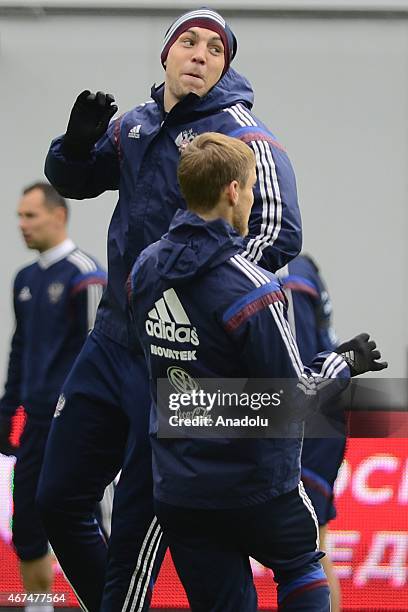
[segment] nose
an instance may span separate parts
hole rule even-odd
[[[194,50],[193,56],[192,57],[192,61],[197,63],[204,64],[206,63],[206,53],[207,47],[205,42],[204,41],[195,45]]]

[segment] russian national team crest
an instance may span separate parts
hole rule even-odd
[[[178,148],[180,153],[187,147],[198,134],[192,131],[194,130],[190,129],[187,129],[189,130],[184,130],[179,134],[175,140],[175,144],[176,144]]]
[[[58,282],[54,282],[49,285],[47,290],[48,294],[49,300],[52,304],[56,304],[60,300],[64,290],[64,286],[62,283]]]

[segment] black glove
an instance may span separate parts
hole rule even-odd
[[[65,136],[63,137],[62,150],[65,156],[72,159],[86,159],[89,155],[90,151],[95,143],[99,140],[106,131],[110,120],[119,108],[114,103],[114,96],[100,92],[93,94],[88,90],[84,90],[77,98],[72,108]]]
[[[15,455],[16,448],[11,444],[10,439],[11,427],[12,417],[7,415],[0,415],[0,453],[7,456]]]
[[[381,358],[380,350],[376,349],[376,344],[373,340],[369,340],[369,334],[363,333],[343,343],[336,348],[336,352],[342,355],[350,368],[352,378],[353,377],[369,371],[379,371],[388,367],[388,363],[376,361]]]

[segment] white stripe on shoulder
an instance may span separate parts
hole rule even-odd
[[[286,346],[294,368],[299,377],[303,375],[304,367],[300,355],[298,347],[292,333],[284,312],[284,307],[282,303],[278,302],[268,305],[282,338]],[[244,259],[241,255],[238,254],[231,257],[230,262],[254,283],[257,288],[268,283],[270,280],[257,266]],[[309,386],[309,382],[304,383]]]
[[[242,118],[237,110],[237,105],[235,105],[222,110],[229,113],[241,127],[246,127],[250,125],[246,119]]]
[[[69,255],[67,259],[77,267],[81,273],[87,273],[93,271],[97,269],[95,262],[81,251],[77,248],[74,252]]]
[[[235,257],[241,264],[244,267],[249,271],[263,284],[268,283],[269,279],[267,275],[263,273],[263,272],[259,267],[255,265],[251,262],[245,259],[242,255],[238,253]]]
[[[243,266],[241,261],[235,256],[234,256],[230,258],[230,263],[235,267],[249,279],[256,287],[260,287],[261,285],[266,283],[261,280],[255,275],[254,275],[252,270],[248,270],[245,266]]]
[[[236,114],[234,111],[234,107],[230,107],[222,110],[225,112],[228,112],[241,127],[246,126]]]
[[[97,268],[97,266],[93,259],[87,255],[87,254],[82,251],[78,249],[77,254],[78,252],[78,256],[88,263],[92,270],[96,270]]]
[[[242,104],[237,104],[235,107],[236,111],[238,114],[242,119],[243,120],[247,122],[247,125],[256,126],[257,126],[257,124],[254,118]]]

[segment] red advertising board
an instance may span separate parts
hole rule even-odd
[[[336,486],[338,517],[331,524],[329,543],[336,570],[340,578],[343,594],[344,610],[364,611],[408,610],[408,439],[349,439],[346,456]],[[22,586],[19,579],[17,562],[10,543],[11,491],[13,460],[0,457],[0,580],[1,606],[5,603],[6,594],[21,592]],[[155,607],[170,608],[188,608],[187,600],[168,555],[163,566],[155,589],[153,603]],[[271,572],[254,562],[253,569],[259,596],[260,609],[273,609],[276,604],[276,595]],[[67,594],[65,605],[75,605],[75,599],[60,571],[58,567],[54,591]]]
[[[342,586],[344,601],[349,609],[360,610],[369,605],[376,610],[408,610],[408,439],[349,439],[346,458],[336,483],[338,517],[331,525],[330,548]]]

